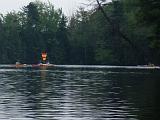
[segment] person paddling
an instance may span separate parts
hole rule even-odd
[[[41,53],[42,64],[46,64],[47,62],[47,53],[45,51]]]

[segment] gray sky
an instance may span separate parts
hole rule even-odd
[[[79,7],[77,6],[83,5],[80,3],[84,3],[88,0],[49,0],[50,2],[54,4],[55,8],[62,8],[63,12],[67,15],[72,15],[72,13]],[[0,0],[0,13],[6,14],[5,13],[15,10],[16,11],[17,11],[24,6],[28,5],[29,2],[34,1],[36,0]],[[48,2],[48,0],[47,0],[41,0],[39,1]]]

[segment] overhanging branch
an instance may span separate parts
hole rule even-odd
[[[117,24],[112,22],[112,21],[104,10],[99,1],[100,0],[96,0],[97,4],[98,4],[99,8],[101,11],[104,17],[105,17],[108,22],[112,27],[117,26]],[[138,50],[137,46],[134,44],[133,43],[128,37],[129,36],[127,36],[118,28],[117,32],[119,33],[120,37],[121,37],[131,45],[131,46],[137,50]]]
[[[130,40],[128,36],[123,33],[120,29],[119,27],[117,31],[121,38],[122,38],[132,46],[132,49],[133,47],[136,51],[136,55],[137,54],[144,56],[142,57],[145,58],[145,54],[144,54],[143,50],[138,47]],[[100,0],[96,0],[96,1],[98,5],[99,9],[103,15],[105,17],[107,21],[112,27],[117,26],[117,23],[113,23],[109,16],[107,14],[104,10],[100,2],[98,1]]]

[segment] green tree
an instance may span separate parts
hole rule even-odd
[[[160,1],[158,0],[140,0],[138,6],[139,4],[140,8],[138,15],[138,19],[141,25],[146,26],[148,27],[146,28],[151,30],[149,35],[148,36],[146,40],[150,40],[151,56],[151,58],[154,58],[150,61],[156,64],[160,64],[160,37],[159,32],[160,34]]]

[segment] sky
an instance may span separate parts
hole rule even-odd
[[[84,4],[81,4],[87,2],[87,0],[49,0],[51,4],[52,3],[55,7],[56,9],[58,8],[62,8],[62,9],[65,15],[66,14],[67,16],[71,16],[76,9],[80,6]],[[0,13],[5,14],[8,12],[14,11],[12,10],[18,11],[24,6],[28,5],[30,1],[31,2],[35,1],[36,0],[0,0]],[[48,2],[48,0],[39,0],[43,2]]]

